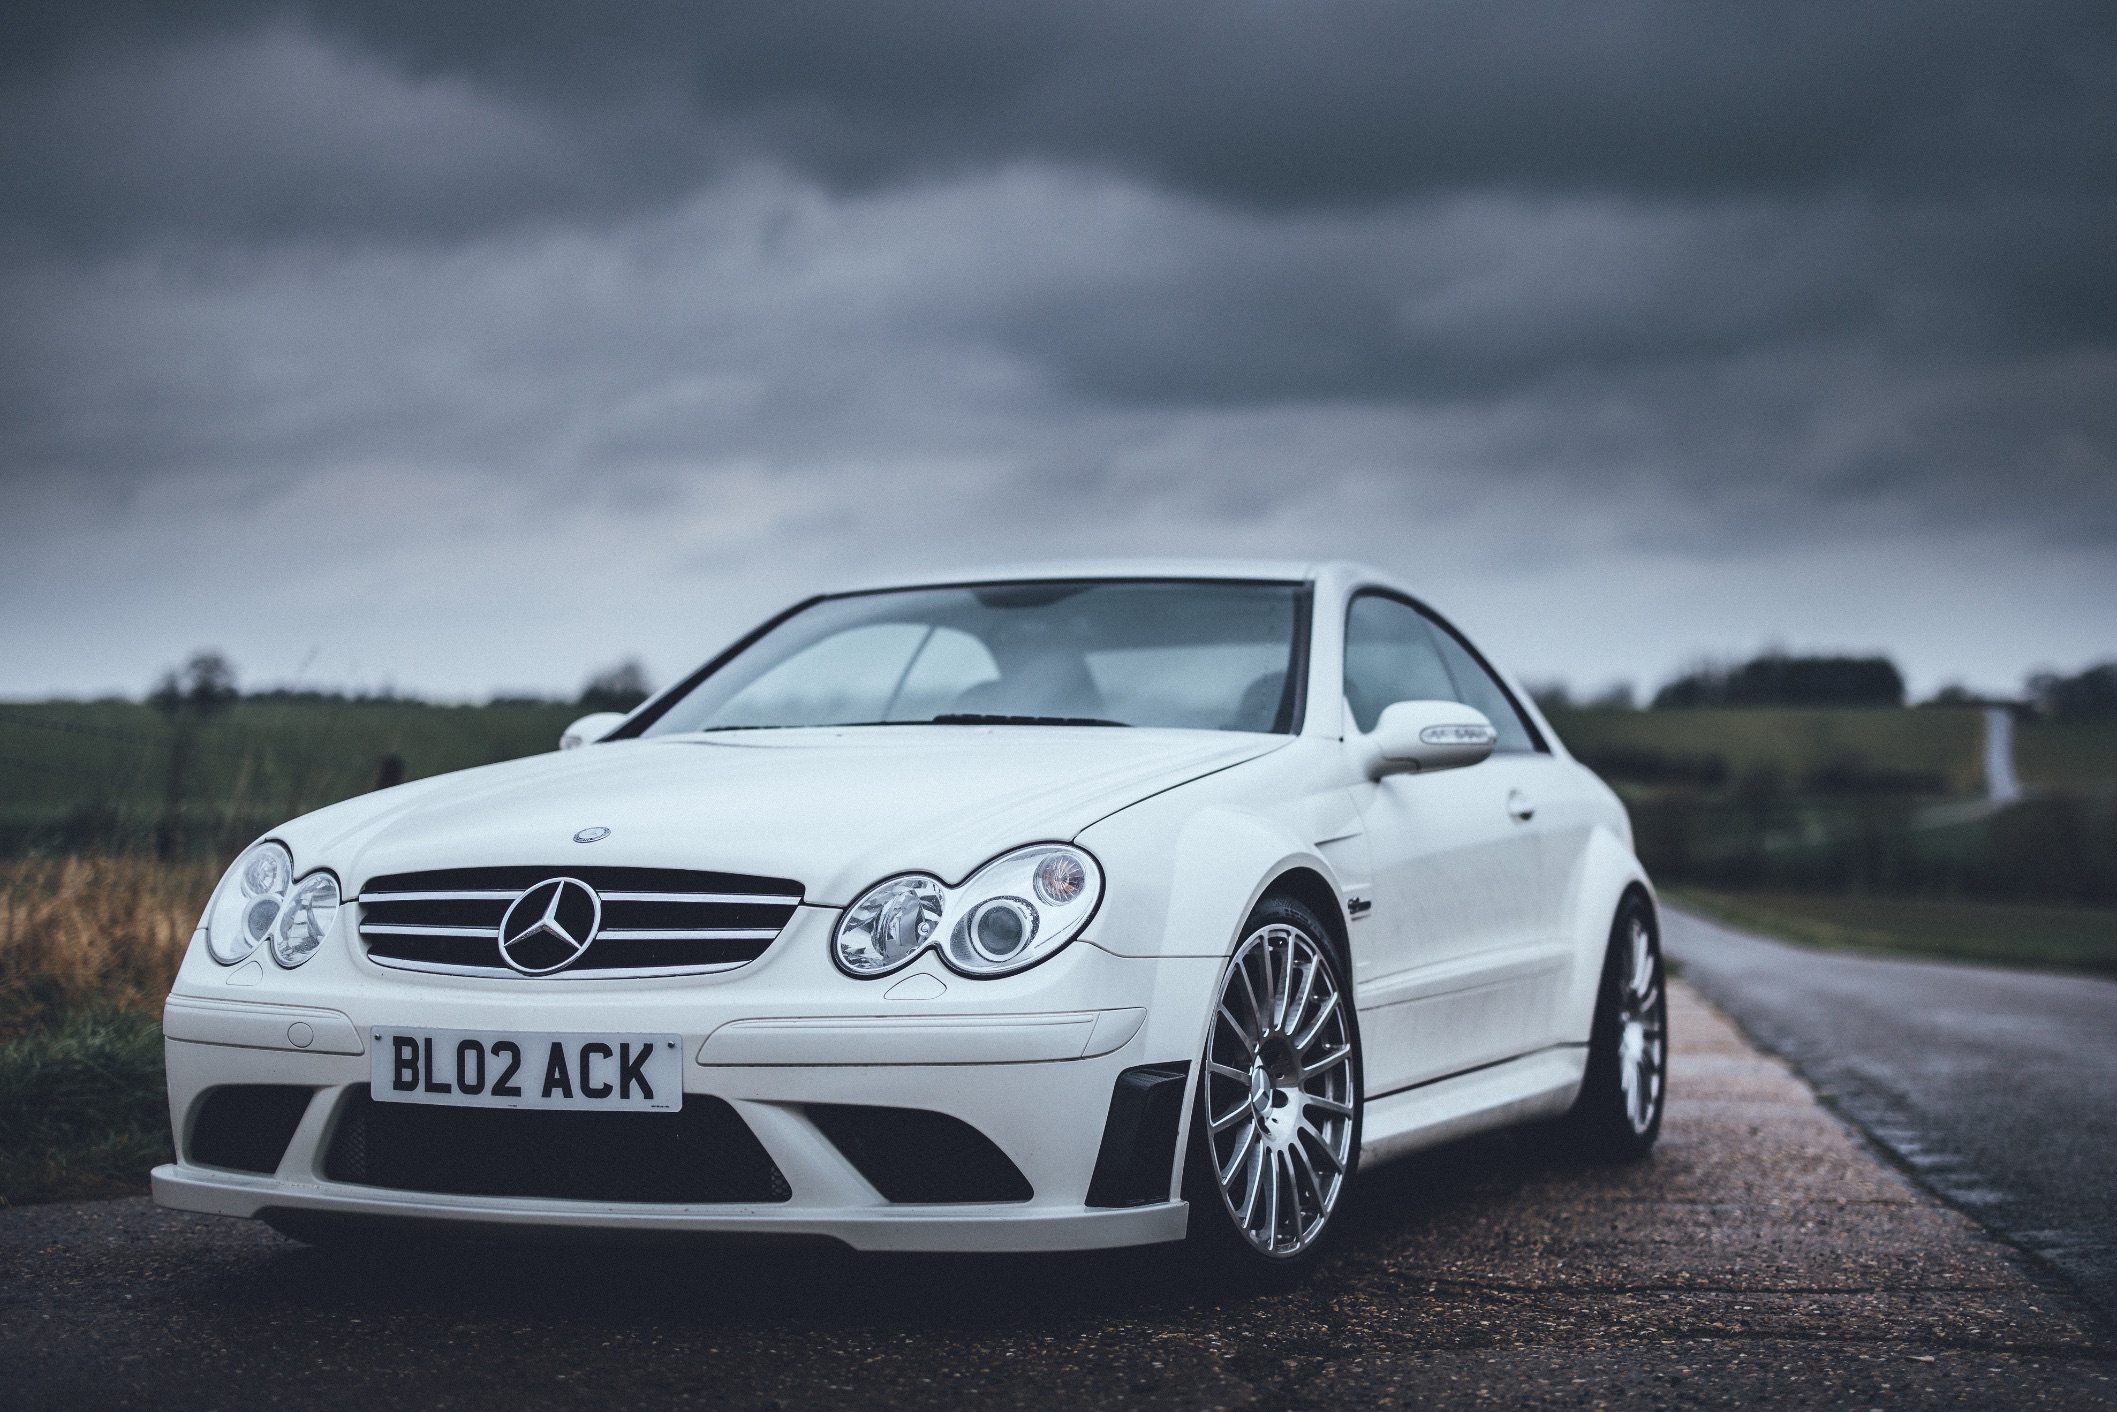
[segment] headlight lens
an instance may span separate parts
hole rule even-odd
[[[275,841],[256,844],[236,861],[215,891],[202,924],[210,957],[221,965],[234,965],[249,957],[271,933],[292,879],[292,860],[286,849]]]
[[[340,905],[340,895],[337,880],[326,871],[310,874],[295,888],[279,919],[279,925],[271,944],[272,954],[281,965],[290,968],[300,966],[314,954],[330,931]]]
[[[939,925],[945,905],[945,890],[937,880],[923,875],[907,875],[887,880],[866,892],[845,914],[836,930],[835,949],[839,964],[856,976],[876,976],[895,970],[925,949]]]
[[[1089,853],[1068,844],[1038,844],[1016,850],[987,863],[956,889],[923,874],[904,874],[877,884],[847,909],[834,935],[834,953],[841,967],[854,976],[873,977],[899,970],[930,947],[937,947],[950,968],[971,977],[994,977],[1018,972],[1050,956],[1079,934],[1094,913],[1102,890],[1102,871]]]

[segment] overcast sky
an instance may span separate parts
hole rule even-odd
[[[1890,651],[1922,693],[1954,679],[1992,690],[2117,654],[2117,6],[2084,3],[1515,3],[697,3],[17,4],[0,27],[0,696],[132,692],[202,645],[227,650],[248,681],[381,686],[454,697],[576,689],[590,669],[636,654],[664,681],[795,596],[905,568],[1079,554],[1228,553],[1363,558],[1403,574],[1526,678],[1655,684],[1694,659],[1785,647]]]

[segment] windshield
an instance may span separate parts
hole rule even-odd
[[[898,590],[823,599],[780,622],[661,710],[640,734],[864,724],[1081,724],[1290,733],[1300,689],[1300,634],[1307,620],[1305,588],[1300,584],[1098,580]]]

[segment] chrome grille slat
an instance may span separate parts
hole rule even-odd
[[[414,936],[423,935],[480,937],[498,940],[498,928],[452,926],[437,924],[402,924],[362,922],[359,929],[364,936],[369,934]]]
[[[433,974],[529,979],[509,966],[499,953],[500,925],[507,910],[523,892],[551,878],[572,877],[592,886],[603,903],[602,927],[571,967],[533,979],[550,980],[709,974],[735,969],[757,958],[776,939],[801,903],[804,889],[791,880],[686,870],[556,865],[451,869],[370,877],[355,894],[362,910],[357,929],[369,958],[378,965]]]
[[[609,891],[599,893],[605,903],[620,902],[747,905],[794,907],[800,905],[801,897],[734,893],[702,893]]]
[[[519,895],[520,889],[510,890],[468,890],[364,892],[356,899],[362,903],[383,902],[446,901],[491,901],[510,902]]]
[[[751,928],[690,929],[625,928],[604,927],[599,934],[600,939],[641,941],[652,940],[769,940],[778,935],[778,929]]]

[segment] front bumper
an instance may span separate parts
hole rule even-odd
[[[861,1015],[841,1006],[760,1005],[757,988],[652,985],[505,993],[391,979],[372,993],[300,997],[306,1008],[196,994],[172,996],[165,1049],[179,1161],[152,1174],[156,1201],[177,1209],[241,1217],[316,1216],[434,1221],[500,1228],[542,1227],[830,1238],[861,1250],[996,1252],[1090,1249],[1181,1239],[1188,1214],[1181,1200],[1114,1208],[1086,1204],[1115,1084],[1126,1068],[1193,1057],[1216,962],[1186,959],[1128,960],[1078,946],[1026,996],[959,983],[950,988],[975,1004],[873,1004]],[[678,1033],[685,1037],[684,1092],[727,1102],[783,1174],[789,1199],[762,1204],[665,1204],[436,1193],[332,1181],[326,1160],[343,1114],[367,1092],[374,1026]],[[1017,1166],[1033,1192],[1027,1201],[942,1205],[888,1201],[807,1114],[811,1104],[907,1108],[943,1113],[977,1129]],[[292,1085],[312,1090],[274,1172],[240,1172],[198,1162],[191,1134],[206,1095],[227,1085]],[[286,1035],[298,1020],[308,1044],[297,1049]]]

